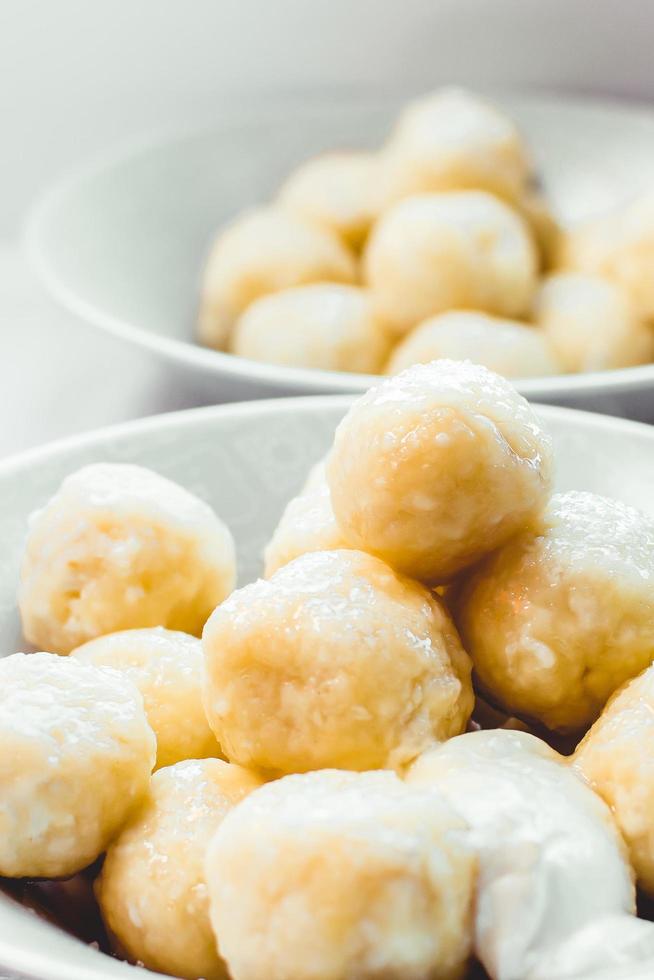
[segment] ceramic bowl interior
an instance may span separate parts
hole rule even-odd
[[[242,115],[209,128],[146,141],[100,161],[48,193],[32,215],[27,234],[28,249],[39,275],[56,299],[86,323],[108,331],[167,360],[177,378],[191,383],[197,403],[268,395],[357,391],[370,386],[370,376],[268,365],[209,350],[193,341],[201,269],[206,251],[219,225],[242,209],[270,198],[293,167],[309,156],[335,147],[380,146],[402,102],[388,98],[298,105]],[[654,113],[623,104],[525,96],[497,99],[524,130],[549,196],[562,219],[570,222],[616,204],[651,183],[651,162],[654,157]],[[654,383],[654,365],[623,370],[528,380],[517,384],[531,399],[649,417],[649,405],[643,406],[643,395]]]
[[[18,571],[28,515],[50,497],[66,474],[87,463],[108,460],[144,464],[173,479],[209,501],[232,528],[237,544],[241,585],[261,572],[261,553],[288,499],[299,488],[310,466],[328,450],[336,424],[347,409],[349,399],[341,396],[278,400],[201,409],[128,424],[59,443],[0,464],[0,538],[4,544],[0,569],[0,650],[6,655],[23,648],[16,606]],[[586,489],[624,500],[654,516],[654,430],[636,423],[558,408],[538,409],[553,437],[557,459],[558,489]],[[0,976],[17,974],[35,980],[105,980],[146,976],[76,939],[0,891]]]

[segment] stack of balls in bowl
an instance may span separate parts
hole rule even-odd
[[[407,106],[380,152],[336,152],[309,160],[290,176],[273,203],[249,210],[220,231],[206,263],[197,334],[204,344],[245,357],[278,365],[364,373],[396,373],[406,367],[438,358],[471,359],[507,377],[521,378],[626,367],[648,362],[654,357],[654,194],[564,233],[539,190],[529,152],[514,123],[493,106],[459,89],[445,89]]]
[[[635,887],[654,895],[654,526],[644,515],[622,503],[586,492],[553,493],[552,442],[529,405],[505,379],[469,362],[437,360],[384,380],[355,402],[337,429],[332,449],[285,512],[265,552],[265,577],[235,591],[235,551],[230,532],[209,506],[178,485],[135,464],[93,464],[71,474],[29,524],[18,599],[26,639],[46,653],[18,653],[0,660],[0,875],[15,878],[66,878],[92,865],[97,902],[116,955],[188,980],[350,980],[462,978],[477,958],[493,980],[595,978],[610,964],[654,964],[654,923],[636,917]],[[575,751],[559,754],[562,735]]]

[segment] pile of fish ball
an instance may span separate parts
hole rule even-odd
[[[18,601],[26,640],[42,650],[0,658],[0,874],[8,878],[68,878],[82,872],[95,878],[95,896],[113,954],[152,970],[191,980],[456,980],[480,962],[492,980],[565,980],[609,976],[610,969],[654,970],[654,924],[636,916],[636,887],[654,897],[654,524],[631,506],[584,491],[554,493],[554,449],[538,415],[508,381],[482,366],[440,358],[385,379],[352,404],[336,430],[332,446],[283,515],[266,549],[264,577],[236,589],[235,542],[222,520],[191,491],[135,464],[95,463],[70,474],[28,525]]]
[[[609,214],[564,229],[541,190],[529,149],[516,125],[502,110],[470,92],[446,87],[406,105],[379,151],[350,150],[327,153],[304,162],[288,177],[274,200],[241,213],[218,231],[204,269],[198,318],[198,339],[205,345],[246,358],[279,366],[393,375],[410,365],[440,359],[470,359],[506,377],[519,379],[629,367],[654,359],[654,194],[646,194]]]

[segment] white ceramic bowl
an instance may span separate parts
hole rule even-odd
[[[208,500],[231,526],[237,542],[241,583],[254,578],[261,569],[261,549],[269,537],[288,498],[299,487],[310,465],[328,450],[335,426],[351,402],[348,397],[316,397],[241,404],[193,410],[128,424],[57,443],[0,463],[0,539],[4,543],[0,565],[0,648],[5,655],[22,648],[15,598],[19,563],[27,516],[52,494],[64,476],[85,463],[105,460],[139,462],[171,477]],[[558,489],[589,489],[624,500],[654,515],[654,429],[632,422],[558,408],[538,409],[554,440],[558,466]],[[13,973],[36,980],[105,980],[147,976],[89,947],[42,920],[0,893],[0,974]]]
[[[401,103],[387,99],[377,102],[319,103],[225,121],[213,128],[144,141],[89,168],[48,193],[32,215],[27,234],[28,251],[41,278],[56,299],[81,320],[150,351],[173,367],[173,379],[199,403],[280,395],[360,391],[370,386],[370,376],[267,365],[206,349],[194,343],[194,324],[203,258],[218,225],[244,207],[270,198],[292,167],[309,155],[340,146],[376,146],[381,143]],[[533,97],[498,99],[523,128],[550,196],[562,218],[572,221],[616,203],[650,183],[654,153],[654,113],[625,104]],[[528,380],[517,386],[532,399],[649,420],[654,418],[654,364],[622,370]]]

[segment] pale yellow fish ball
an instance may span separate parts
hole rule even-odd
[[[635,909],[634,886],[625,848],[607,806],[565,766],[565,760],[534,735],[516,731],[496,730],[470,733],[457,737],[420,757],[407,774],[408,785],[437,791],[471,826],[470,840],[479,860],[474,937],[475,952],[493,980],[526,980],[537,975],[552,980],[559,974],[540,975],[539,963],[573,936],[605,915],[620,915],[627,926]]]
[[[329,281],[352,283],[357,279],[357,264],[353,254],[335,233],[317,222],[308,220],[288,209],[277,206],[268,206],[248,211],[240,215],[218,235],[209,254],[205,268],[198,322],[198,339],[210,346],[224,350],[236,321],[252,302],[271,292],[312,282]]]
[[[654,354],[654,331],[637,314],[627,294],[618,286],[597,276],[575,273],[559,272],[544,279],[534,301],[534,319],[544,332],[566,371],[591,371],[632,366],[649,361]]]
[[[385,212],[373,228],[364,253],[364,275],[371,292],[375,311],[389,332],[400,336],[429,316],[452,309],[479,309],[502,316],[519,317],[528,312],[536,285],[537,255],[529,230],[521,217],[501,200],[481,191],[423,195],[407,198]]]
[[[563,231],[552,209],[543,194],[535,189],[529,188],[515,201],[514,206],[528,225],[540,258],[540,266],[542,270],[549,270],[557,263],[563,239]]]
[[[191,980],[222,980],[227,976],[209,920],[209,898],[204,871],[207,849],[216,830],[229,811],[260,784],[260,780],[249,771],[216,759],[184,761],[160,770],[152,777],[149,794],[109,850],[96,886],[96,893],[103,919],[117,952],[151,969]]]
[[[279,193],[279,201],[285,206],[308,218],[323,224],[337,234],[353,247],[358,248],[363,243],[377,212],[378,156],[369,152],[352,150],[328,153],[313,158],[300,165],[287,179]]]
[[[298,495],[289,501],[274,532],[264,551],[265,577],[269,579],[279,568],[306,552],[327,551],[348,548],[349,546],[335,520],[325,473],[325,463],[321,462],[313,470],[307,483]]]
[[[550,495],[552,479],[552,445],[532,409],[511,384],[481,366],[444,359],[412,367],[374,387],[356,401],[338,427],[326,471],[336,520],[352,545],[377,555],[404,573],[434,584],[443,583],[521,530],[540,513]]]
[[[255,360],[286,366],[366,373],[379,373],[390,348],[390,340],[374,315],[368,292],[358,287],[333,283],[303,285],[273,293],[255,301],[237,321],[230,345],[232,353]]]
[[[97,463],[82,468],[67,477],[47,504],[31,516],[21,571],[19,602],[24,634],[32,644],[59,653],[67,653],[84,642],[118,630],[159,625],[198,635],[211,611],[234,588],[236,572],[234,542],[228,529],[207,504],[174,482],[150,470],[131,464]]]
[[[11,877],[67,877],[85,868],[103,852],[147,790],[156,750],[155,736],[147,722],[140,693],[131,682],[120,674],[47,653],[19,654],[0,659],[0,741],[3,749],[0,769],[0,875]]]
[[[591,219],[573,228],[562,243],[560,251],[560,264],[565,268],[605,277],[623,288],[630,298],[640,316],[648,320],[654,319],[654,192],[650,191],[639,196],[629,203],[603,215]]]
[[[157,738],[157,768],[184,760],[221,756],[220,748],[207,722],[202,699],[204,672],[202,648],[200,640],[187,634],[158,627],[147,629],[127,630],[102,636],[79,647],[71,653],[75,658],[99,667],[110,667],[124,672],[141,692],[148,721]]]
[[[515,124],[497,108],[473,94],[457,88],[445,88],[409,104],[402,113],[380,157],[380,199],[385,205],[412,194],[439,191],[482,189],[512,200],[520,197],[531,175],[531,164],[526,146]]]
[[[515,537],[480,566],[462,588],[454,610],[466,649],[470,652],[481,687],[498,704],[511,713],[539,721],[549,728],[567,733],[583,730],[597,718],[610,695],[624,682],[648,666],[654,657],[654,524],[636,509],[614,500],[583,492],[556,494],[537,526]]]
[[[328,770],[286,777],[257,790],[225,818],[211,843],[207,863],[207,882],[211,898],[211,916],[232,980],[287,980],[292,977],[307,980],[379,980],[452,980],[463,976],[470,946],[475,864],[467,842],[465,823],[434,793],[409,789],[391,772],[350,773]]]
[[[599,718],[576,749],[573,762],[574,768],[586,778],[590,785],[610,806],[629,848],[631,861],[636,873],[640,887],[650,894],[654,894],[654,667],[649,666],[642,674],[630,681],[609,701]]]
[[[332,767],[357,770],[401,767],[429,746],[462,731],[473,707],[469,662],[442,602],[421,586],[396,574],[384,562],[360,552],[342,550],[304,554],[280,569],[268,580],[260,580],[237,591],[212,614],[202,635],[207,675],[205,703],[208,719],[228,759],[276,774]]]
[[[519,322],[500,318],[476,311],[453,311],[438,315],[423,322],[413,329],[394,349],[386,366],[386,374],[396,374],[413,365],[443,358],[472,361],[508,378],[525,378],[546,376],[558,373],[560,368],[542,331]]]

